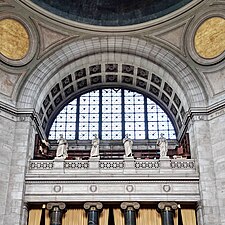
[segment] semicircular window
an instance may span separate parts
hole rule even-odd
[[[50,130],[49,135],[49,140],[58,139],[61,133],[68,140],[89,140],[93,139],[94,135],[97,134],[101,140],[121,140],[127,133],[131,139],[157,139],[162,132],[165,138],[170,139],[176,139],[176,136],[174,128],[168,116],[155,102],[139,93],[124,89],[117,89],[102,89],[89,92],[80,96],[72,101],[66,106],[63,108],[54,121]]]

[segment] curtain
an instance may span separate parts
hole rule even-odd
[[[68,209],[63,216],[62,221],[62,225],[87,225],[88,223],[88,221],[86,213],[84,209]]]
[[[178,210],[175,210],[174,215],[174,225],[181,225],[177,223],[179,222],[178,215]]]
[[[50,225],[50,219],[49,212],[46,208],[45,213],[45,225]]]
[[[161,217],[160,213],[158,213],[156,209],[144,209],[144,208],[139,210],[136,218],[136,224],[139,225],[161,225]]]
[[[125,221],[123,213],[122,213],[121,209],[117,208],[119,209],[113,209],[114,219],[114,221],[115,225],[125,225]]]
[[[108,225],[109,213],[109,209],[103,209],[101,213],[100,212],[99,221],[99,225]]]
[[[196,225],[196,218],[195,209],[182,209],[181,212],[183,221],[183,225]]]
[[[28,225],[40,225],[42,210],[43,209],[31,209],[30,208],[29,213]]]
[[[28,225],[40,225],[41,221],[42,209],[31,209],[30,211],[29,209],[29,214]],[[46,208],[45,210],[45,225],[50,225],[50,221],[49,212]]]

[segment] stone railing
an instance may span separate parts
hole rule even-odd
[[[56,160],[30,160],[28,173],[35,173],[38,171],[41,173],[45,171],[49,171],[53,172],[57,169],[57,173],[63,172],[80,172],[85,171],[94,172],[98,173],[99,172],[103,173],[109,171],[120,172],[129,171],[133,173],[148,173],[152,171],[151,173],[170,172],[174,173],[178,172],[178,173],[183,171],[188,172],[197,172],[196,164],[195,160],[191,159],[161,159],[163,160],[158,159],[148,160],[139,159],[127,158],[123,160],[102,160],[98,159],[80,160],[62,160],[64,159]]]
[[[52,160],[31,160],[29,163],[29,170],[52,170],[54,167],[54,161]]]

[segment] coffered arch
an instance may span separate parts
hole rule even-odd
[[[54,116],[69,100],[80,93],[99,87],[110,87],[114,86],[125,87],[136,90],[154,99],[165,109],[172,119],[178,130],[182,129],[185,113],[190,107],[199,106],[204,106],[207,99],[205,92],[200,82],[190,68],[185,63],[172,53],[158,45],[134,38],[128,37],[111,37],[97,38],[90,39],[74,42],[63,47],[41,62],[28,78],[19,96],[18,107],[33,108],[39,113],[42,123],[42,128],[47,129]]]

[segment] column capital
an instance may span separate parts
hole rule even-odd
[[[169,211],[176,210],[178,208],[178,204],[175,202],[160,202],[158,205],[158,209],[160,210]]]
[[[88,202],[84,203],[84,206],[83,206],[85,210],[88,210],[92,207],[94,207],[99,210],[103,208],[103,204],[100,202]]]
[[[120,206],[121,208],[121,209],[125,210],[129,208],[130,207],[131,207],[136,210],[138,210],[140,208],[140,204],[137,202],[122,202]]]
[[[47,208],[48,210],[52,210],[54,207],[58,207],[60,210],[64,210],[66,208],[66,204],[62,202],[49,202],[51,203],[47,203]]]
[[[23,209],[29,210],[27,209],[29,209],[29,205],[28,202],[24,202],[23,205]]]

